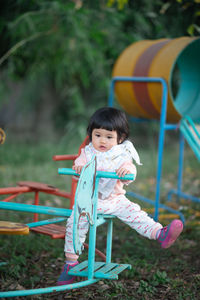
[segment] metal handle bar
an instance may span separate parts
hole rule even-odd
[[[114,172],[97,171],[96,175],[97,177],[98,178],[103,178],[101,177],[108,178],[124,180],[134,180],[135,176],[132,174],[128,174],[123,177],[120,177]],[[58,171],[59,174],[62,175],[69,175],[80,176],[80,174],[76,173],[73,169],[69,168],[59,168]]]

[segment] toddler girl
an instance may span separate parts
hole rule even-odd
[[[127,139],[129,135],[129,128],[127,119],[125,113],[117,109],[109,107],[105,107],[98,110],[94,113],[90,120],[87,130],[90,142],[81,152],[80,156],[76,159],[73,168],[79,174],[86,163],[90,161],[93,155],[96,155],[97,161],[97,170],[115,172],[120,178],[127,174],[134,174],[136,178],[136,167],[132,162],[133,158],[137,164],[141,166],[139,155],[131,142]],[[123,181],[115,179],[101,178],[99,182],[98,201],[98,213],[114,215],[140,234],[145,237],[156,240],[160,243],[162,248],[168,248],[174,243],[182,231],[183,225],[180,220],[174,220],[167,226],[163,228],[163,226],[148,216],[146,212],[142,211],[139,205],[128,200],[125,196],[124,184],[127,185],[132,181]],[[66,262],[56,284],[61,285],[73,283],[74,277],[67,274],[69,270],[78,264],[78,255],[75,254],[73,246],[73,210],[71,215],[67,222],[65,242],[65,250]],[[79,231],[81,243],[85,241],[86,235],[89,227],[88,222],[86,217],[82,217],[79,224]]]

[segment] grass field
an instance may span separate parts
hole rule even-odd
[[[101,281],[92,286],[69,292],[28,297],[23,299],[139,299],[185,299],[189,300],[200,299],[200,257],[199,253],[200,237],[200,205],[181,199],[177,203],[174,196],[172,206],[178,207],[184,214],[186,218],[186,224],[183,233],[177,242],[168,250],[162,250],[157,242],[145,239],[116,219],[114,225],[113,248],[113,261],[132,264],[132,270],[123,272],[118,281]],[[8,236],[2,235],[0,239],[0,260],[8,263],[0,267],[0,281],[1,291],[10,290],[51,286],[55,284],[63,264],[63,240],[54,240],[48,237],[31,233],[27,236]],[[78,152],[74,145],[70,145],[62,141],[56,145],[48,143],[35,144],[16,142],[8,142],[0,146],[0,187],[16,186],[17,182],[26,180],[43,182],[57,187],[63,190],[70,190],[70,180],[65,176],[58,176],[57,167],[70,167],[70,163],[62,162],[55,162],[51,159],[54,154],[70,154]],[[157,154],[156,145],[152,145],[139,150],[138,148],[143,166],[138,168],[138,176],[135,182],[127,188],[154,200],[155,194]],[[163,176],[161,186],[161,202],[166,204],[166,195],[169,190],[176,187],[178,156],[178,146],[175,141],[167,145],[164,155],[163,168]],[[200,197],[199,164],[190,149],[186,147],[185,155],[183,188],[184,192]],[[30,221],[31,215],[22,213],[1,211],[1,220],[17,221],[26,223]],[[68,201],[41,193],[41,203],[54,206],[69,207]],[[98,229],[97,245],[100,250],[105,251],[105,244],[104,227]],[[18,195],[17,201],[31,203],[33,199],[33,194]],[[165,226],[172,220],[165,218],[160,220]],[[84,260],[87,254],[87,250],[79,259]],[[140,202],[141,206],[148,210],[148,205]],[[1,201],[4,196],[0,196]]]

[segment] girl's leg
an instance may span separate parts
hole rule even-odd
[[[105,214],[110,214],[114,215],[120,219],[120,220],[134,229],[141,235],[150,239],[156,239],[156,232],[163,227],[160,223],[156,222],[150,217],[148,216],[146,212],[142,211],[139,205],[130,201],[124,196],[119,196],[121,197],[116,198],[113,200],[107,200],[109,201],[104,200],[100,200],[98,210]]]
[[[69,270],[71,269],[78,264],[78,260],[77,262],[79,256],[75,254],[73,246],[73,224],[74,216],[73,211],[71,215],[68,219],[66,228],[65,245],[65,253],[66,261],[61,273],[58,279],[57,284],[58,285],[72,284],[75,278],[75,277],[68,274]],[[89,225],[86,217],[81,217],[79,224],[79,229],[80,241],[83,243],[85,240]]]
[[[114,215],[129,226],[134,229],[140,234],[150,239],[157,239],[160,243],[162,248],[167,248],[171,246],[179,236],[183,229],[183,223],[179,220],[174,220],[167,226],[163,228],[163,227],[160,223],[156,222],[151,218],[147,214],[147,213],[141,210],[139,205],[129,201],[125,196],[121,196],[111,201],[99,201],[99,206],[98,208],[101,213],[110,214]]]
[[[64,250],[66,254],[66,257],[73,255],[75,255],[73,244],[73,230],[74,214],[72,210],[72,213],[70,217],[68,218],[66,227],[65,244]],[[81,216],[79,224],[79,238],[81,243],[84,243],[86,238],[86,237],[89,227],[88,221],[86,216]]]

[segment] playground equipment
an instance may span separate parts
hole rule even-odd
[[[14,187],[0,188],[0,195],[9,195],[1,201],[7,202],[16,199],[21,195],[25,193],[32,194],[34,193],[34,205],[39,205],[40,200],[39,197],[41,193],[49,194],[58,196],[70,200],[69,208],[71,209],[74,205],[74,201],[77,184],[77,180],[72,176],[71,183],[71,190],[68,192],[64,192],[51,185],[46,184],[44,183],[28,181],[21,181],[16,184],[19,186]],[[65,230],[66,232],[65,226],[59,225],[57,224],[65,220],[63,217],[55,218],[50,222],[50,220],[43,220],[39,221],[38,214],[37,212],[34,212],[33,217],[33,224],[29,223],[30,231],[41,234],[50,236],[53,239],[65,239]],[[70,161],[74,161],[78,157],[80,153],[82,148],[89,142],[89,138],[87,136],[81,145],[80,145],[79,149],[78,154],[68,155],[54,155],[53,158],[54,161],[63,161],[67,160]],[[97,249],[95,251],[97,255],[101,257],[105,262],[106,258],[105,255]],[[88,249],[88,244],[84,243],[84,247]],[[9,227],[11,225],[7,225],[7,232],[10,230]],[[13,230],[13,234],[17,234],[15,230]]]
[[[194,122],[200,122],[200,93],[199,88],[200,74],[199,70],[200,66],[199,54],[200,44],[200,38],[181,37],[173,40],[167,39],[156,40],[152,41],[148,40],[141,41],[134,43],[124,50],[117,60],[113,70],[113,77],[123,76],[130,77],[145,77],[149,78],[156,77],[165,79],[168,85],[168,101],[166,118],[167,122],[176,123],[185,115],[189,115]],[[126,83],[118,82],[115,89],[118,101],[123,108],[131,115],[135,117],[151,119],[160,119],[162,104],[162,87],[155,83],[133,82],[135,83],[128,82]]]
[[[0,221],[0,234],[4,234],[19,235],[24,235],[29,234],[29,227],[27,225],[20,223],[16,223],[4,221]]]
[[[12,187],[0,188],[0,195],[9,195],[5,198],[1,201],[7,202],[15,199],[22,194],[27,193],[34,193],[34,205],[39,205],[39,197],[40,193],[50,194],[65,198],[70,200],[70,209],[73,207],[77,182],[73,177],[71,183],[71,190],[68,192],[64,192],[53,186],[44,183],[28,181],[22,181],[18,182],[16,187]],[[62,229],[55,226],[52,233],[50,226],[43,227],[45,224],[41,223],[43,230],[45,227],[45,232],[38,227],[31,230],[41,233],[50,235],[54,238],[64,238],[65,233]],[[80,145],[79,149],[78,154],[70,155],[54,155],[53,158],[54,161],[61,161],[68,160],[73,162],[78,156],[80,154],[81,150],[88,142],[88,138],[87,136],[81,145]],[[34,212],[34,219],[33,217],[34,222],[38,222],[38,214]],[[57,228],[57,234],[55,232]],[[60,220],[57,221],[60,222]]]
[[[121,178],[118,177],[115,172],[108,172],[96,171],[96,157],[92,157],[94,158],[87,164],[85,166],[81,174],[77,188],[74,210],[75,210],[74,217],[73,235],[74,239],[74,247],[75,251],[79,256],[82,252],[83,246],[79,238],[79,221],[81,216],[86,216],[90,225],[89,244],[88,261],[83,262],[75,267],[70,271],[70,275],[80,276],[84,277],[88,277],[88,279],[118,279],[118,274],[127,269],[131,269],[131,265],[127,264],[121,264],[111,263],[112,238],[113,216],[107,215],[98,215],[98,221],[97,218],[98,190],[98,184],[101,177],[125,180],[132,180],[134,179],[133,175],[126,175],[125,177]],[[95,262],[95,258],[94,255],[95,251],[96,231],[96,227],[106,222],[106,218],[108,223],[107,234],[106,262]],[[59,172],[61,174],[69,174],[69,170],[65,169],[60,169]],[[74,170],[71,174],[74,175]]]
[[[185,117],[181,119],[180,125],[180,129],[186,140],[193,150],[199,161],[200,159],[200,132],[199,127],[195,126],[192,120],[189,116],[185,116]]]
[[[152,204],[155,208],[154,219],[158,219],[160,210],[164,209],[179,215],[184,223],[184,217],[182,213],[160,203],[160,189],[165,131],[180,128],[180,149],[178,183],[177,190],[171,190],[168,195],[176,194],[187,199],[200,202],[197,198],[182,193],[182,179],[184,136],[196,154],[199,155],[199,134],[195,123],[200,122],[199,97],[199,64],[198,56],[200,45],[200,39],[192,38],[181,38],[176,40],[144,41],[136,43],[123,53],[116,63],[111,81],[109,99],[109,106],[113,105],[115,91],[120,105],[131,115],[135,117],[131,120],[138,121],[155,119],[160,121],[160,131],[158,147],[158,158],[156,192],[155,201],[130,192],[129,195]],[[0,298],[41,294],[78,288],[94,283],[102,278],[115,279],[120,271],[131,267],[127,265],[119,265],[111,263],[112,216],[106,216],[96,215],[95,209],[92,216],[90,206],[85,213],[91,216],[90,222],[91,233],[89,246],[88,261],[79,265],[70,272],[74,275],[87,277],[86,280],[71,285],[19,291],[1,292]],[[39,192],[45,192],[57,195],[59,191],[53,187],[31,182],[21,182],[18,187],[6,189],[0,189],[0,194],[12,195],[0,202],[0,209],[14,210],[35,213],[34,223],[25,224],[32,230],[53,235],[45,226],[53,225],[66,219],[71,213],[71,209],[40,206],[38,196]],[[96,227],[106,222],[108,223],[108,229],[106,262],[96,263],[94,259],[95,255],[95,249]],[[31,205],[8,202],[24,192],[35,192],[35,205]],[[96,207],[96,196],[99,178],[106,176],[117,178],[115,174],[96,172],[94,196],[91,192],[91,184],[87,192],[93,206]],[[58,194],[69,199],[72,206],[77,183],[72,179],[72,189],[70,193]],[[78,252],[82,251],[82,246],[77,239],[78,223],[75,222],[76,226],[74,230],[75,240],[75,248]],[[54,219],[38,221],[38,214],[53,215]],[[59,170],[60,174],[78,175],[72,169]],[[94,172],[84,173],[91,183],[94,180]],[[66,159],[66,156],[55,156],[55,160]],[[77,209],[80,198],[77,196],[76,209]],[[70,159],[74,160],[78,155],[72,155]],[[64,236],[63,232],[55,236]],[[126,181],[131,177],[125,177]],[[93,170],[94,165],[90,168]]]
[[[177,190],[172,190],[167,194],[170,201],[172,194],[200,203],[200,199],[182,192],[183,155],[184,149],[184,137],[187,141],[199,160],[200,155],[199,136],[196,123],[200,122],[200,90],[199,86],[200,76],[200,62],[199,58],[200,44],[200,38],[181,37],[176,39],[146,40],[134,43],[124,50],[117,60],[113,69],[113,76],[110,86],[108,105],[113,106],[115,93],[119,103],[126,112],[132,116],[131,120],[137,122],[152,120],[160,120],[160,131],[158,145],[158,154],[157,175],[155,201],[132,192],[127,194],[149,203],[155,207],[155,211],[154,218],[157,220],[159,216],[159,209],[165,209],[179,215],[183,222],[185,221],[182,213],[166,205],[160,204],[160,185],[161,181],[165,131],[170,130],[176,130],[180,128],[179,155],[179,164]]]
[[[5,141],[6,135],[3,129],[1,127],[0,130],[0,144],[3,144]]]
[[[79,239],[78,231],[79,229],[79,217],[85,214],[88,218],[90,228],[89,235],[89,243],[88,260],[83,262],[69,271],[71,275],[82,277],[86,277],[87,279],[73,284],[61,286],[55,286],[37,289],[23,290],[0,292],[0,298],[17,297],[63,291],[78,288],[92,284],[102,279],[118,279],[118,274],[126,269],[130,269],[132,265],[111,263],[112,239],[113,216],[107,215],[97,215],[98,185],[99,179],[102,177],[119,179],[124,180],[134,180],[133,175],[127,175],[120,179],[116,174],[117,173],[96,171],[96,158],[94,157],[82,170],[78,184],[75,198],[74,213],[74,220],[75,220],[73,229],[74,247],[77,254],[81,254],[83,247]],[[59,216],[63,218],[69,217],[71,213],[71,209],[58,208],[9,202],[0,201],[0,209],[4,209],[8,210],[47,214],[48,215]],[[106,262],[95,262],[96,227],[108,222],[107,233]],[[74,176],[79,176],[73,169],[64,168],[59,170],[59,174],[71,175]],[[29,228],[39,225],[37,223],[42,223],[47,224],[54,223],[55,219],[48,220],[26,224]]]

